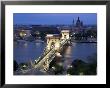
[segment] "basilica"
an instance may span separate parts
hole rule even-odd
[[[73,25],[72,30],[74,33],[78,33],[83,31],[83,21],[81,21],[79,17],[78,17],[75,24],[74,19],[73,20]]]

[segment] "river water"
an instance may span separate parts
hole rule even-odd
[[[46,45],[44,42],[31,42],[21,41],[19,42],[15,42],[14,45],[14,59],[18,62],[16,63],[27,62],[31,60],[34,61],[36,59],[42,54],[44,49]],[[72,60],[79,59],[86,61],[88,56],[91,56],[92,54],[97,53],[97,43],[72,43],[72,45],[67,48],[65,56],[66,55],[70,55],[72,59]]]

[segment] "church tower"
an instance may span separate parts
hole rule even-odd
[[[76,22],[76,27],[80,27],[81,26],[81,22],[79,18],[79,16]]]

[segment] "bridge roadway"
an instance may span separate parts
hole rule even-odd
[[[45,62],[50,63],[53,59],[55,56],[55,54],[56,52],[54,48],[52,49],[45,55],[44,56],[44,57],[39,60],[41,61],[39,61],[35,64],[35,68],[40,69],[42,69],[43,65]]]
[[[42,56],[38,58],[37,62],[35,63],[34,68],[39,69],[39,70],[43,68],[44,63],[46,62],[47,65],[49,65],[52,60],[54,59],[56,52],[56,51],[54,48],[50,50],[46,52],[48,53],[44,52]],[[62,49],[65,44],[70,40],[68,39],[63,39],[65,40],[60,40],[60,46],[61,44],[60,49]],[[46,66],[48,67],[50,66]]]

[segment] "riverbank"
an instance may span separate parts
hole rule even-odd
[[[78,43],[97,43],[97,41],[95,40],[71,40],[71,42]]]

